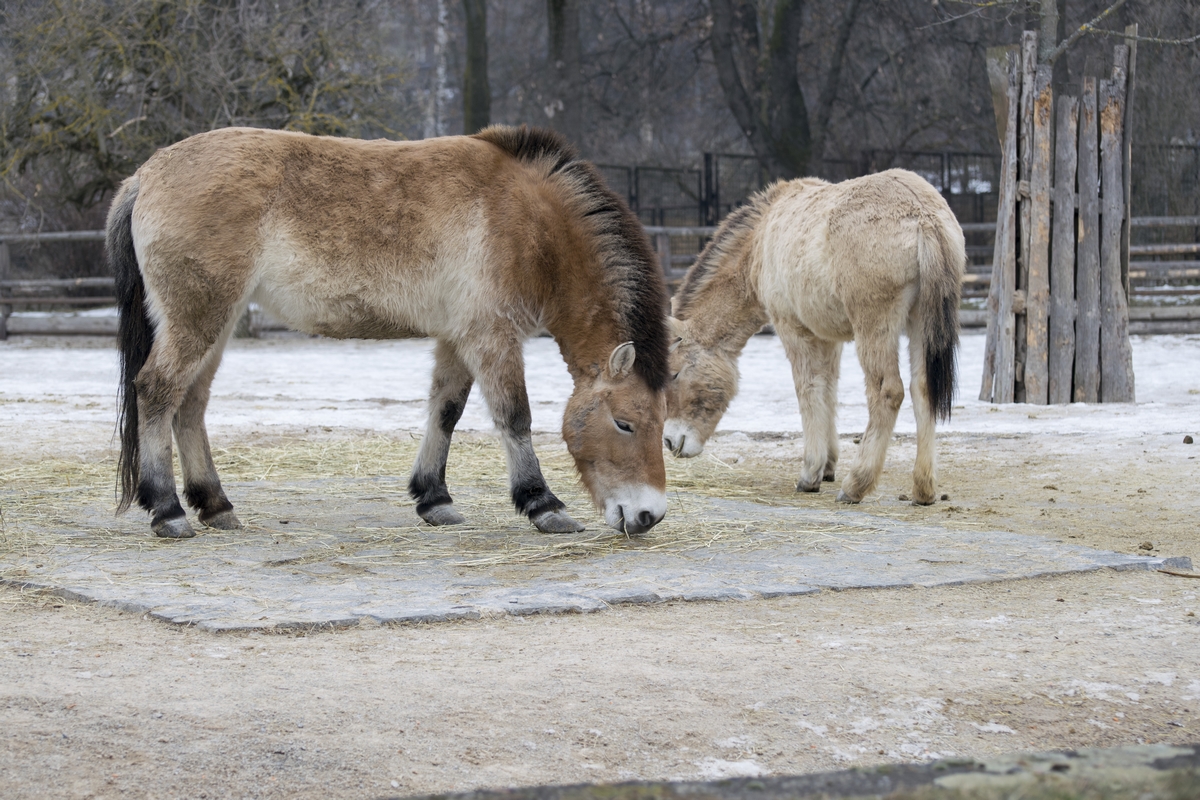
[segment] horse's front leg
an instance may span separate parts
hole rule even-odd
[[[804,432],[804,459],[796,490],[806,492],[818,492],[822,481],[832,481],[838,458],[837,438],[835,421],[837,384],[840,364],[841,343],[821,340],[804,327],[781,324],[776,328],[791,363],[794,383]]]
[[[532,445],[530,408],[524,378],[524,368],[521,347],[518,342],[516,347],[501,350],[491,349],[477,353],[476,375],[504,444],[510,478],[511,497],[518,512],[525,514],[540,531],[549,533],[581,532],[585,527],[565,513],[565,504],[551,492],[545,481]]]
[[[435,364],[428,408],[429,414],[426,431],[409,481],[409,491],[417,502],[416,509],[418,515],[428,523],[436,526],[465,523],[464,517],[455,509],[446,485],[445,474],[449,448],[453,431],[463,412],[473,383],[473,376],[452,345],[439,341],[435,349]]]

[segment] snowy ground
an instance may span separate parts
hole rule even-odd
[[[383,342],[288,338],[262,340],[232,340],[214,384],[207,422],[212,433],[245,428],[292,428],[314,426],[380,431],[423,430],[433,347],[429,340]],[[1200,336],[1135,337],[1133,349],[1138,403],[1132,405],[1000,406],[978,401],[985,336],[966,331],[961,340],[959,394],[951,422],[938,428],[945,433],[1030,434],[1102,433],[1106,435],[1181,434],[1200,431]],[[39,346],[39,339],[16,339],[0,347],[0,397],[6,424],[37,426],[47,421],[112,424],[118,364],[114,350]],[[776,336],[755,336],[749,342],[740,363],[742,389],[719,426],[718,431],[765,432],[800,432],[801,426],[787,360]],[[572,383],[553,340],[539,337],[526,344],[527,383],[536,431],[557,433]],[[851,343],[844,349],[839,396],[839,430],[860,433],[868,422],[862,375]],[[493,425],[478,391],[474,391],[458,429],[489,431]],[[897,433],[914,433],[915,425],[907,400],[896,425]],[[907,357],[902,346],[902,374],[907,379]]]

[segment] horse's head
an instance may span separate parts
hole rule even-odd
[[[667,509],[665,470],[661,446],[665,409],[664,393],[652,390],[633,368],[636,355],[633,343],[624,343],[613,350],[606,366],[595,376],[578,378],[564,415],[563,436],[585,485],[610,526],[630,534],[644,533],[661,520]]]
[[[699,455],[736,393],[738,381],[737,354],[726,351],[719,347],[706,347],[696,342],[690,334],[688,322],[670,318],[672,340],[669,367],[672,376],[667,389],[667,419],[664,429],[663,444],[677,457],[693,457]]]

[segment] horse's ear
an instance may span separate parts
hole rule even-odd
[[[608,364],[608,377],[613,379],[626,377],[632,369],[636,356],[636,351],[633,342],[627,342],[617,346],[612,352]]]

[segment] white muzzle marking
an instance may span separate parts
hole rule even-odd
[[[689,458],[699,455],[703,449],[703,443],[700,436],[694,427],[680,419],[667,419],[664,428],[664,444],[676,457]]]
[[[667,510],[667,498],[665,493],[644,485],[628,485],[620,488],[605,501],[605,520],[611,528],[633,535],[643,533],[655,525],[664,517]]]

